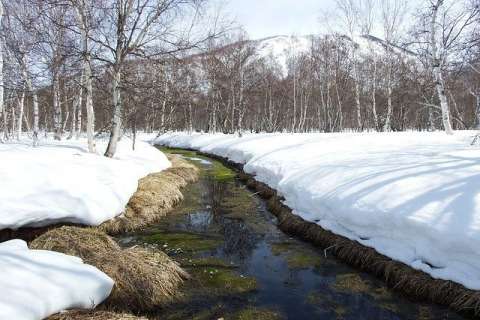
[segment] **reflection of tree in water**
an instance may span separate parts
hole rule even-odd
[[[235,197],[235,181],[218,181],[210,177],[207,179],[208,191],[208,195],[213,215],[213,221],[221,227],[221,231],[224,235],[225,240],[225,244],[224,248],[225,254],[232,255],[237,255],[242,258],[250,256],[254,248],[257,241],[256,236],[241,217],[230,217],[225,215],[229,213],[224,206],[225,200],[229,197]]]
[[[184,229],[197,232],[202,232],[204,233],[208,231],[212,223],[213,219],[213,214],[209,211],[198,211],[200,212],[196,212],[188,214],[187,213],[186,220],[184,225]]]

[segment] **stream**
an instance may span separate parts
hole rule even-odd
[[[219,162],[190,151],[161,148],[165,153],[176,153],[195,163],[201,170],[200,180],[182,190],[186,198],[176,209],[159,223],[141,232],[125,235],[118,239],[122,246],[140,245],[163,251],[181,264],[193,277],[182,287],[183,296],[171,306],[158,311],[153,318],[164,319],[256,319],[260,320],[281,319],[446,319],[462,319],[462,317],[444,307],[429,304],[413,302],[386,287],[382,282],[371,276],[354,269],[330,256],[320,249],[289,236],[278,229],[275,217],[268,211],[264,202],[236,178],[236,173]]]

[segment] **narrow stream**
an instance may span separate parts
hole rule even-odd
[[[462,319],[459,315],[438,306],[412,302],[389,289],[381,282],[370,275],[357,271],[327,255],[323,251],[308,244],[290,237],[279,230],[276,225],[276,219],[266,208],[264,202],[237,180],[235,172],[218,162],[189,151],[162,149],[166,152],[177,153],[197,164],[202,171],[200,180],[184,189],[185,201],[158,224],[140,233],[126,235],[119,240],[124,246],[143,245],[164,251],[181,264],[193,277],[183,287],[183,297],[172,306],[157,313],[158,319],[257,319],[261,320],[280,319],[443,319]]]

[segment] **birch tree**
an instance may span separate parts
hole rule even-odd
[[[95,119],[93,103],[92,67],[90,39],[92,30],[93,8],[93,0],[71,0],[71,4],[73,5],[76,15],[76,20],[80,33],[82,64],[82,72],[79,91],[76,100],[79,112],[77,122],[77,139],[80,133],[82,124],[82,112],[81,114],[83,90],[85,92],[85,102],[87,117],[86,129],[87,133],[88,149],[90,153],[96,153],[96,147],[94,138],[95,124]]]
[[[352,77],[354,81],[355,110],[356,114],[356,122],[357,128],[361,130],[363,126],[362,121],[360,94],[360,86],[358,64],[358,45],[355,40],[357,39],[359,29],[361,25],[359,14],[360,14],[358,3],[356,0],[336,0],[337,8],[338,8],[343,26],[351,40],[350,50],[352,67]]]
[[[210,38],[211,34],[209,29],[204,36],[197,37],[192,41],[192,30],[198,21],[201,7],[204,1],[190,0],[112,0],[106,2],[102,9],[105,14],[103,29],[97,35],[96,41],[108,52],[100,58],[108,63],[111,76],[111,88],[113,111],[109,143],[104,156],[113,157],[117,148],[117,143],[121,136],[122,120],[124,110],[121,96],[122,84],[122,77],[126,61],[130,57],[140,57],[144,58],[155,57],[181,52],[194,47]],[[184,20],[180,23],[181,18],[185,18],[192,16],[190,24]],[[182,25],[186,25],[187,30],[174,30]]]
[[[4,110],[4,73],[3,69],[4,65],[4,47],[3,26],[2,22],[4,11],[3,1],[1,0],[0,1],[0,29],[1,27],[0,34],[0,116],[1,116],[5,117]],[[0,137],[0,142],[4,141],[3,140],[1,136]]]
[[[392,131],[392,123],[393,107],[392,103],[393,71],[395,61],[397,56],[394,51],[394,47],[398,46],[400,32],[406,10],[406,2],[403,0],[382,0],[381,5],[383,32],[385,44],[386,79],[387,112],[383,129],[383,131]]]
[[[429,6],[428,11],[424,17],[426,21],[426,30],[424,31],[427,36],[428,47],[427,52],[430,62],[430,69],[434,80],[434,84],[441,111],[442,122],[445,132],[450,135],[453,134],[449,104],[444,77],[445,69],[449,67],[451,63],[451,59],[457,55],[465,35],[473,24],[478,14],[478,10],[470,10],[462,4],[447,0],[429,0]]]

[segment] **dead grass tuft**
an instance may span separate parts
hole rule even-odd
[[[47,320],[149,320],[144,317],[138,317],[133,315],[120,313],[115,313],[104,311],[70,311],[68,312],[60,313],[47,318]]]
[[[165,254],[159,251],[150,251],[139,247],[122,250],[114,240],[98,229],[90,228],[62,227],[48,232],[34,240],[31,244],[31,248],[57,251],[82,258],[86,263],[96,267],[111,277],[115,282],[115,286],[110,296],[105,302],[105,308],[120,309],[131,312],[145,312],[165,305],[173,300],[178,287],[189,275]]]
[[[112,235],[139,230],[151,224],[156,222],[163,217],[174,207],[183,200],[183,196],[180,190],[188,184],[198,179],[199,171],[197,167],[187,161],[176,155],[172,155],[168,157],[172,163],[172,167],[162,172],[151,174],[141,179],[137,190],[130,200],[123,215],[106,222],[98,227],[102,230]]]

